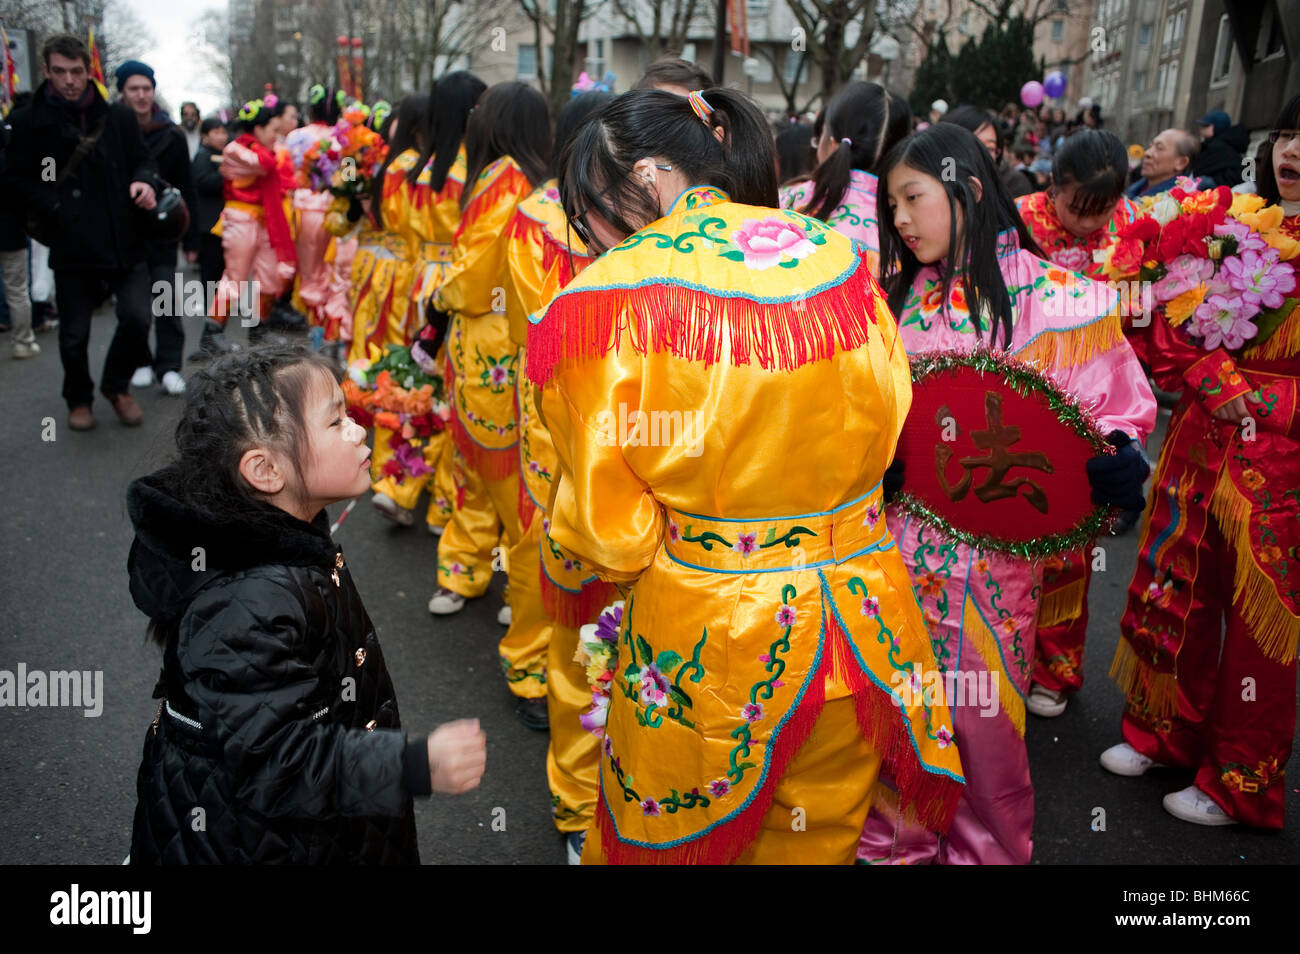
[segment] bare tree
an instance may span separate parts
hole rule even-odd
[[[552,117],[557,116],[569,97],[578,55],[578,34],[582,21],[592,14],[597,4],[589,6],[588,0],[518,0],[521,8],[533,25],[539,65],[537,73],[540,87],[549,100]],[[550,77],[546,76],[542,64],[543,40],[548,32],[553,38],[553,55]]]
[[[875,23],[875,0],[787,0],[787,4],[805,35],[807,54],[819,68],[821,75],[820,98],[825,102],[846,82],[867,54]],[[857,35],[854,43],[847,42],[857,26]]]
[[[200,13],[190,36],[190,51],[201,72],[209,78],[207,89],[221,96],[223,100],[233,101],[235,82],[230,42],[230,22],[229,7],[221,8],[210,8]]]
[[[648,61],[652,62],[666,51],[680,51],[686,43],[691,23],[700,5],[699,0],[612,0],[613,7],[633,28],[646,52]]]

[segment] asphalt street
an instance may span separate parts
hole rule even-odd
[[[96,718],[72,708],[0,708],[0,864],[117,864],[128,851],[141,743],[156,708],[151,696],[161,657],[144,639],[146,621],[127,592],[126,559],[132,536],[123,494],[129,481],[166,463],[183,399],[167,397],[156,387],[136,394],[146,415],[141,428],[123,428],[102,396],[94,406],[99,427],[84,434],[67,430],[56,335],[42,335],[40,357],[0,363],[0,484],[8,489],[0,501],[0,670],[103,670],[103,708]],[[561,864],[564,844],[551,825],[544,765],[547,736],[520,726],[496,662],[501,574],[488,595],[452,618],[432,618],[425,607],[433,585],[437,541],[419,525],[405,530],[383,520],[363,498],[336,534],[379,635],[395,682],[405,728],[419,734],[451,718],[479,717],[488,736],[488,768],[480,789],[459,798],[438,796],[416,804],[422,857],[426,863]],[[1161,797],[1190,783],[1190,771],[1157,770],[1135,780],[1111,776],[1097,765],[1098,753],[1118,740],[1123,698],[1107,675],[1138,541],[1133,533],[1106,541],[1107,571],[1094,575],[1084,689],[1059,719],[1029,717],[1028,742],[1036,793],[1035,864],[1291,864],[1300,861],[1300,781],[1287,777],[1288,828],[1279,833],[1189,825],[1164,812]],[[97,380],[115,320],[103,308],[93,323],[91,368]],[[1092,830],[1097,807],[1105,810],[1105,831]]]

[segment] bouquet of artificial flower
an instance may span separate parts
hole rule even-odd
[[[383,465],[383,472],[400,480],[432,473],[436,462],[427,460],[424,453],[431,437],[444,431],[450,421],[451,409],[444,397],[444,385],[441,377],[427,375],[413,360],[407,347],[391,346],[378,360],[353,362],[343,386],[350,416],[364,427],[383,427],[390,431],[388,444],[395,454]]]
[[[619,631],[625,602],[620,600],[603,609],[596,623],[583,625],[580,629],[578,647],[574,659],[585,668],[588,681],[593,693],[592,707],[580,716],[580,722],[584,729],[599,737],[603,738],[610,699],[610,692],[617,663]]]
[[[1300,243],[1283,231],[1280,206],[1266,207],[1258,195],[1236,194],[1226,187],[1193,192],[1190,180],[1179,180],[1178,186],[1166,193],[1142,200],[1141,215],[1119,231],[1116,242],[1094,254],[1108,278],[1139,279],[1149,285],[1154,306],[1162,310],[1168,322],[1209,352],[1221,347],[1232,350],[1263,343],[1298,305]]]

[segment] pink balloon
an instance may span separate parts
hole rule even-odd
[[[1042,102],[1044,98],[1044,88],[1042,84],[1037,81],[1030,80],[1023,85],[1020,92],[1020,97],[1023,104],[1027,107],[1033,108],[1039,106]]]

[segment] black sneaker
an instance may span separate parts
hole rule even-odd
[[[273,306],[271,314],[267,324],[269,328],[278,330],[291,331],[305,331],[308,326],[307,317],[289,305],[277,303]]]
[[[238,346],[226,338],[220,325],[208,318],[204,324],[198,348],[187,357],[188,361],[195,363],[203,362],[231,351],[238,350]]]
[[[546,697],[534,699],[519,699],[515,709],[516,716],[525,727],[538,731],[549,731],[549,720]]]

